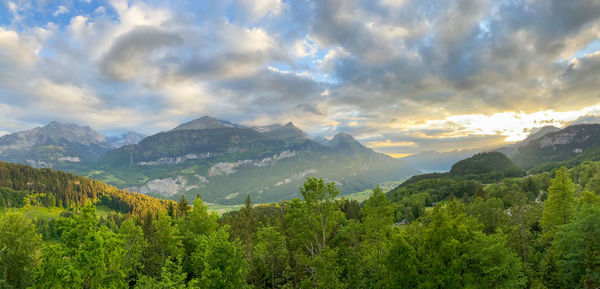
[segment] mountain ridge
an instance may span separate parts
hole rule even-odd
[[[185,123],[181,124],[171,130],[173,131],[182,130],[206,129],[229,128],[234,127],[239,128],[243,128],[244,126],[226,121],[220,120],[210,116],[202,116],[202,117],[195,119]]]
[[[92,162],[98,159],[100,155],[112,148],[103,135],[92,129],[88,126],[80,126],[75,124],[52,121],[48,125],[6,135],[0,137],[0,160],[22,163],[28,163],[35,166],[44,167],[51,167],[55,165],[62,165],[68,163]]]
[[[600,124],[577,124],[569,126],[558,131],[552,132],[532,141],[525,145],[520,147],[518,153],[513,156],[513,161],[522,167],[528,169],[544,163],[561,161],[565,161],[575,157],[583,153],[589,149],[600,147]]]
[[[128,136],[137,137],[133,132],[117,138],[109,138],[118,148],[113,149],[105,137],[88,127],[64,125],[54,122],[48,125],[68,136],[70,128],[74,136],[93,136],[90,140],[72,143],[63,138],[50,138],[41,146],[29,151],[27,158],[14,158],[8,160],[43,167],[52,167],[91,177],[130,191],[137,191],[156,197],[176,199],[183,195],[191,199],[200,193],[207,201],[226,204],[242,203],[247,195],[260,202],[276,201],[299,197],[297,189],[307,176],[319,176],[339,184],[341,193],[351,193],[365,190],[382,182],[401,179],[418,172],[401,161],[376,152],[364,146],[349,134],[341,132],[323,144],[314,141],[291,122],[261,127],[248,127],[206,116],[181,124],[173,129],[145,137],[137,143],[124,143]],[[84,158],[70,151],[84,151],[89,148],[86,143],[104,148]],[[48,159],[44,154],[60,152],[62,148],[69,148],[54,159]]]
[[[131,145],[107,152],[98,162],[103,173],[100,177],[118,186],[160,197],[175,198],[182,194],[192,196],[199,192],[209,201],[224,203],[242,202],[244,197],[249,194],[258,201],[264,202],[291,198],[297,194],[297,188],[305,177],[319,175],[343,185],[342,192],[352,192],[366,189],[382,181],[399,179],[417,172],[402,162],[365,147],[347,133],[340,133],[325,146],[308,138],[304,132],[289,121],[286,125],[272,125],[265,129],[232,126],[197,129],[178,129],[160,133],[147,137],[136,145]]]

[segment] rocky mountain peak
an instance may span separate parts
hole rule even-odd
[[[242,128],[243,126],[226,121],[220,120],[213,117],[208,116],[204,116],[199,118],[182,124],[173,129],[173,131],[180,130],[208,129],[231,128]]]
[[[105,137],[101,134],[87,126],[81,126],[70,123],[62,123],[57,121],[53,121],[43,127],[31,130],[43,137],[46,137],[56,141],[61,139],[65,139],[71,142],[80,143],[85,145],[94,144],[92,143],[105,145],[107,143]]]
[[[136,132],[132,131],[128,131],[127,133],[117,136],[112,136],[106,137],[106,138],[110,145],[116,148],[118,148],[127,145],[136,144],[140,142],[146,135]]]
[[[335,135],[331,141],[329,142],[329,146],[336,148],[345,149],[367,149],[366,147],[361,144],[351,135],[347,133],[343,132],[339,132],[339,133]]]

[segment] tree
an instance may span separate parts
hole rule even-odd
[[[183,256],[183,268],[189,277],[193,277],[195,272],[194,271],[193,262],[191,258],[192,253],[196,250],[197,240],[200,236],[209,234],[215,231],[218,225],[217,222],[218,216],[215,214],[210,214],[207,207],[199,196],[194,201],[193,209],[189,214],[189,218],[178,222],[184,237],[182,241],[185,254]]]
[[[188,202],[185,197],[183,194],[180,200],[177,204],[177,216],[183,218],[187,218],[190,207]]]
[[[600,285],[600,205],[595,205],[583,204],[573,218],[573,222],[559,228],[553,241],[551,249],[556,253],[556,266],[559,270],[562,288],[598,288]]]
[[[387,288],[416,288],[419,281],[419,276],[417,271],[419,267],[419,262],[416,255],[416,252],[412,245],[407,241],[408,237],[404,231],[402,231],[394,235],[389,253],[386,258],[385,284]]]
[[[492,198],[485,200],[480,197],[475,197],[474,201],[467,206],[467,212],[472,215],[476,217],[483,225],[483,230],[487,235],[496,233],[497,228],[503,223],[507,216],[504,212],[504,205],[501,199],[496,198]]]
[[[5,281],[9,288],[24,288],[30,284],[31,278],[29,278],[32,271],[38,263],[41,241],[41,236],[36,231],[34,224],[22,214],[16,213],[9,213],[5,215],[0,215],[0,285],[2,285],[1,279]]]
[[[338,279],[331,276],[338,273],[334,260],[335,251],[330,248],[330,242],[334,237],[338,227],[344,216],[335,200],[339,192],[333,183],[325,183],[322,179],[308,177],[300,190],[304,199],[304,203],[296,199],[291,202],[285,217],[288,237],[293,252],[298,254],[298,265],[305,268],[309,273],[303,282],[305,284],[310,283],[316,288],[335,288],[338,284]],[[296,269],[296,274],[300,273]]]
[[[300,190],[305,202],[305,205],[308,211],[305,217],[306,222],[309,226],[308,229],[314,242],[311,240],[311,246],[310,251],[314,254],[319,254],[319,252],[328,246],[328,243],[331,239],[335,230],[343,216],[342,212],[336,204],[334,199],[340,194],[333,182],[325,184],[322,179],[308,178]]]
[[[338,248],[337,257],[340,267],[340,278],[345,284],[349,288],[355,289],[366,288],[369,283],[372,283],[367,273],[368,267],[364,257],[364,250],[361,248],[364,235],[364,225],[353,218],[341,227],[337,235],[336,242],[334,246]]]
[[[488,236],[483,233],[482,226],[474,217],[466,215],[464,206],[454,201],[446,205],[439,205],[434,208],[426,226],[414,232],[423,236],[416,238],[420,244],[411,244],[416,250],[419,267],[421,288],[522,288],[526,282],[521,261],[507,246],[504,237],[496,234]]]
[[[267,288],[281,288],[285,281],[285,273],[289,268],[287,261],[287,256],[288,252],[285,243],[285,236],[280,233],[276,227],[269,226],[267,227],[260,228],[257,234],[257,243],[254,249],[254,253],[257,263],[254,267],[260,270],[262,274],[260,279],[262,287]]]
[[[200,197],[199,197],[194,200],[193,205],[193,209],[189,214],[188,229],[193,233],[198,235],[202,235],[210,233],[216,230],[217,224],[218,215],[214,214],[210,214],[208,211],[208,207],[205,205]]]
[[[178,260],[181,258],[182,250],[182,241],[179,232],[178,227],[172,225],[170,217],[163,213],[158,216],[158,219],[154,220],[151,219],[151,224],[144,227],[144,235],[148,243],[148,244],[143,253],[143,269],[146,275],[153,277],[157,277],[161,275],[162,268],[167,260]]]
[[[56,204],[56,199],[54,195],[52,194],[47,194],[44,199],[45,206],[48,207],[54,207]]]
[[[187,289],[197,288],[197,280],[193,279],[186,285],[185,281],[187,276],[185,272],[183,274],[181,266],[175,263],[170,260],[166,260],[165,266],[163,266],[160,278],[153,278],[146,276],[141,277],[136,284],[135,289]]]
[[[527,266],[531,255],[535,254],[533,245],[537,235],[539,235],[539,228],[538,223],[541,218],[542,210],[542,205],[538,203],[528,203],[528,197],[524,191],[518,190],[509,192],[506,198],[507,202],[512,205],[508,208],[510,213],[507,217],[507,221],[500,226],[503,233],[505,233],[509,244],[521,257],[524,262]]]
[[[345,215],[346,219],[351,220],[358,220],[361,218],[360,213],[360,205],[357,200],[349,200],[344,198],[343,204],[342,206],[342,210]]]
[[[381,280],[382,262],[383,257],[386,253],[389,241],[391,226],[393,223],[393,209],[390,202],[385,195],[379,186],[372,189],[373,193],[366,202],[363,209],[363,221],[365,230],[364,245],[365,254],[369,259],[376,278],[376,283]]]
[[[548,190],[549,192],[548,198],[544,203],[544,208],[541,221],[541,225],[545,235],[551,238],[552,233],[561,225],[567,224],[570,220],[574,212],[574,206],[575,202],[574,195],[575,189],[574,184],[569,175],[568,170],[564,167],[557,170],[555,175]]]
[[[175,208],[174,204],[175,203],[171,202],[167,205],[166,213],[167,211],[167,215],[169,215],[169,217],[174,218],[176,217]]]
[[[239,240],[229,241],[229,235],[226,228],[222,228],[207,235],[203,235],[198,238],[198,245],[196,251],[191,255],[196,271],[196,276],[200,276],[200,288],[206,289],[235,288],[243,289],[249,287],[246,285],[247,263],[243,256],[243,248]]]
[[[133,219],[130,218],[123,222],[120,228],[119,237],[122,239],[124,251],[123,261],[124,261],[123,265],[125,273],[128,278],[128,282],[130,285],[140,272],[142,265],[142,256],[143,252],[148,245],[146,240],[145,240],[142,228],[136,225]]]
[[[65,247],[60,243],[47,246],[43,250],[41,265],[36,270],[34,275],[35,283],[32,287],[37,289],[66,288],[83,288],[82,272],[79,269],[77,265],[68,254]]]
[[[251,259],[251,255],[253,243],[253,237],[256,230],[256,223],[254,215],[254,211],[252,202],[249,194],[246,199],[243,207],[236,213],[235,220],[231,225],[231,236],[238,237],[244,246],[244,255],[247,259]]]
[[[83,207],[80,215],[76,215],[72,218],[61,218],[63,232],[60,243],[45,249],[42,263],[37,271],[35,288],[126,288],[126,273],[123,267],[125,263],[123,259],[124,253],[122,240],[118,238],[116,234],[105,227],[96,228],[97,222],[95,214],[95,207]]]
[[[588,179],[585,188],[587,190],[593,192],[597,194],[600,194],[600,171],[596,171],[596,172],[592,177]]]

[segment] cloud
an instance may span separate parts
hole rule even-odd
[[[117,38],[100,62],[103,72],[117,80],[125,82],[133,80],[137,76],[143,71],[159,66],[165,62],[165,59],[171,57],[167,50],[161,50],[161,48],[178,46],[183,42],[182,38],[176,34],[167,32],[150,26],[138,26]],[[160,68],[157,69],[164,70]]]
[[[69,11],[67,7],[62,5],[60,5],[60,7],[59,5],[53,14],[51,14],[55,17],[58,17],[59,15],[68,13]]]
[[[255,21],[266,16],[271,15],[278,15],[281,11],[283,5],[281,1],[282,0],[241,0],[237,2],[246,16],[247,16],[249,21]]]
[[[3,63],[8,66],[16,65],[20,67],[33,65],[37,59],[37,54],[40,48],[39,44],[34,37],[21,36],[15,30],[8,30],[0,27],[0,63]]]
[[[6,2],[10,19],[0,23],[0,111],[10,115],[11,122],[0,123],[0,131],[14,131],[58,119],[85,123],[101,129],[124,128],[150,133],[170,128],[184,120],[206,114],[247,124],[285,123],[290,120],[311,134],[331,136],[340,131],[350,132],[364,143],[388,153],[404,154],[433,149],[440,150],[495,145],[523,138],[531,128],[544,124],[562,125],[598,114],[600,55],[589,46],[600,38],[600,3],[596,1],[531,0],[523,1],[455,0],[448,1],[416,0],[349,1],[341,0],[252,1],[240,0],[171,2],[113,0],[106,3],[74,3],[58,7],[36,2],[22,1]]]

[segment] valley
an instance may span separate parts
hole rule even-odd
[[[350,135],[341,133],[328,140],[318,142],[310,138],[291,123],[251,128],[206,116],[180,125],[171,130],[146,137],[135,143],[110,148],[105,138],[88,127],[65,125],[55,122],[45,127],[0,137],[0,144],[5,143],[4,149],[0,148],[0,160],[12,161],[40,167],[53,167],[100,180],[123,189],[165,199],[179,200],[183,195],[190,199],[199,194],[208,202],[223,205],[242,204],[248,194],[259,203],[287,200],[299,196],[297,190],[308,176],[319,176],[337,183],[342,194],[348,194],[371,188],[377,184],[407,177],[418,172],[401,161],[373,151],[359,143]],[[38,138],[23,145],[14,139],[22,139],[24,134],[34,134]],[[99,146],[105,149],[92,155],[84,153]],[[128,133],[130,139],[139,139],[140,134]]]

